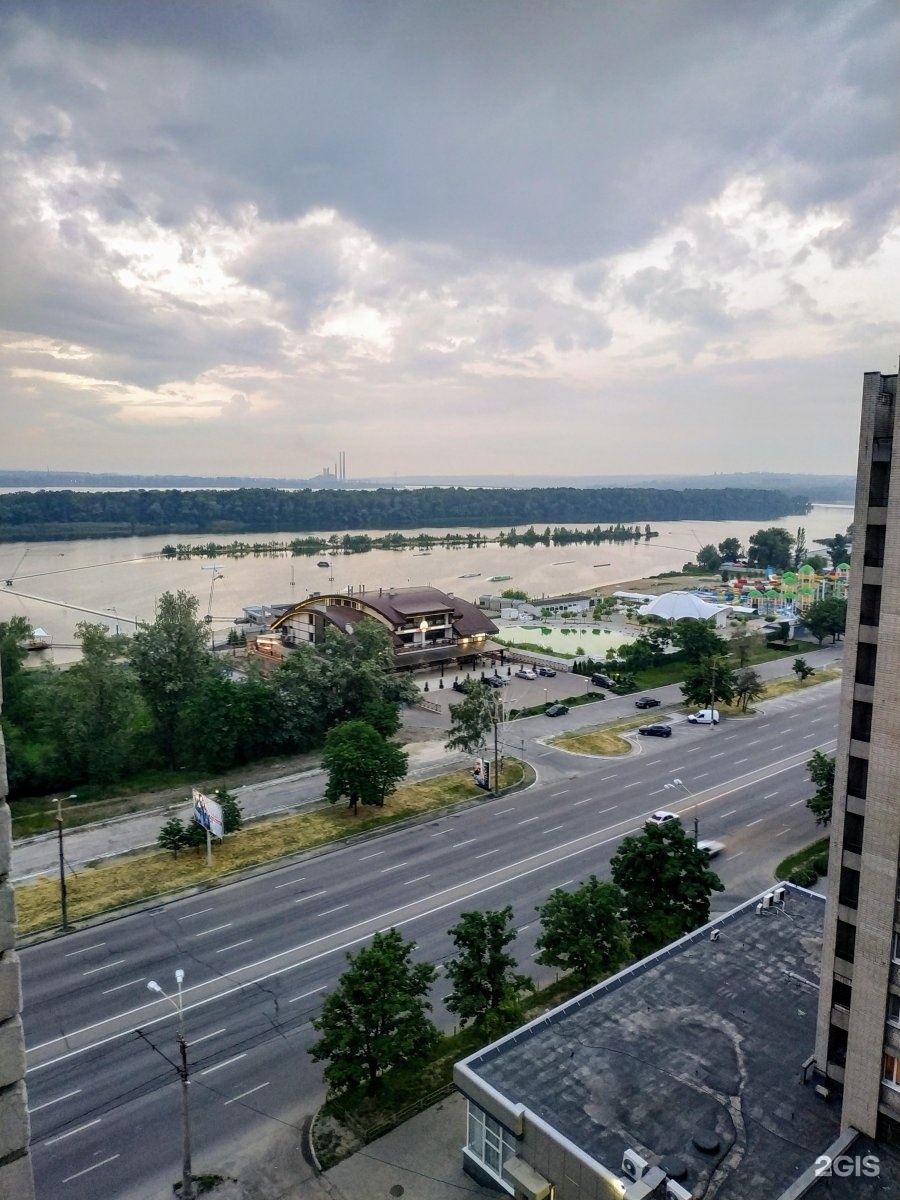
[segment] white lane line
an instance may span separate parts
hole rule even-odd
[[[325,889],[315,892],[303,897],[297,898],[293,903],[302,903],[326,894],[327,889]]]
[[[683,752],[687,754],[697,752],[704,747],[697,746],[688,749]]]
[[[408,862],[403,862],[387,868],[381,869],[379,873],[387,873],[406,867],[408,864]],[[469,839],[473,841],[476,839]]]
[[[241,1100],[250,1095],[251,1095],[270,1085],[268,1081],[267,1081],[232,1098],[224,1103],[224,1107]]]
[[[28,1112],[32,1114],[79,1094],[80,1094],[82,1089],[78,1088],[54,1099],[35,1106],[28,1108]]]
[[[216,950],[215,953],[218,954],[223,953],[238,947],[248,944],[254,939],[249,938]]]
[[[765,819],[760,818],[750,822],[746,824],[748,828],[760,823]]]
[[[303,880],[306,876],[297,876],[275,886],[275,890],[295,885]]]
[[[740,765],[749,761],[750,761],[749,756],[739,760],[735,760],[734,765]]]
[[[759,744],[762,739],[755,739],[747,743],[748,746]]]
[[[614,773],[603,777],[600,777],[600,781],[607,781],[612,779],[617,778],[618,773]]]
[[[521,932],[531,927],[534,922],[530,922],[518,927],[517,928],[517,932]]]
[[[57,1136],[44,1142],[45,1147],[66,1139],[98,1124],[102,1122],[100,1117],[63,1134]]]
[[[242,1059],[247,1056],[247,1052],[236,1055],[200,1072],[201,1075],[206,1075],[214,1072]]]
[[[614,811],[619,805],[614,805],[599,811],[596,815],[602,815],[609,812]]]
[[[779,795],[778,791],[777,791],[764,795],[763,799],[769,799],[774,798]]]
[[[120,1157],[118,1153],[108,1157],[93,1165],[63,1179],[62,1182],[67,1183],[79,1178],[105,1165],[114,1161]]]
[[[648,793],[648,798],[654,796],[658,794],[662,794],[663,790],[667,790],[663,787],[652,792]]]
[[[342,910],[350,906],[348,902],[316,914],[319,917],[323,917]]]
[[[191,1039],[189,1044],[191,1048],[202,1042],[225,1032],[226,1027],[221,1028],[196,1038]]]
[[[783,749],[785,745],[786,744],[782,743],[771,747],[770,748],[771,751]]]
[[[327,985],[322,986],[317,988],[303,993],[288,1000],[288,1003],[293,1003],[319,993],[325,991]]]
[[[469,838],[453,844],[451,848],[458,848],[474,842],[479,839],[473,838]]]
[[[796,727],[786,726],[782,726],[781,731],[784,732],[788,732],[792,731]]]
[[[545,830],[545,833],[555,832],[565,827],[561,824],[554,827],[549,827],[551,828]]]
[[[716,754],[709,755],[710,759],[715,759],[719,757],[723,757],[725,754],[725,752],[720,752]]]
[[[792,831],[790,827],[787,827],[775,835],[775,837],[779,837]]]
[[[211,906],[206,908],[189,913],[179,917],[178,920],[185,920],[213,911],[213,906]]]
[[[91,975],[114,967],[120,965],[125,962],[125,959],[123,958],[92,969],[81,972],[83,976]]]
[[[564,789],[564,790],[551,794],[550,798],[555,798],[563,795],[568,794],[569,789]]]
[[[794,807],[806,803],[806,800],[802,799],[797,801],[789,803],[789,807]]]
[[[426,879],[430,878],[430,873],[412,879],[404,882],[404,886],[408,886]]]
[[[738,810],[730,810],[730,811],[720,815],[720,819],[724,819],[738,812]]]
[[[106,945],[105,940],[104,942],[93,944],[78,950],[66,953],[65,957],[71,957],[83,954],[89,951]]]
[[[804,740],[808,740],[811,738],[817,738],[818,734],[816,732],[812,732],[803,735]]]
[[[500,815],[514,811],[514,807],[509,807],[502,810],[497,810],[493,815]]]
[[[437,836],[442,836],[447,834],[452,831],[449,829],[444,829],[431,834],[432,837]]]
[[[361,857],[359,861],[365,861],[372,858],[384,855],[386,852],[386,850],[382,850],[380,851],[371,853]]]
[[[565,887],[566,887],[571,885],[575,883],[575,879],[571,879],[567,881],[566,881],[560,886]]]
[[[593,798],[590,797],[577,802],[574,802],[573,807],[576,807],[581,805],[586,804],[591,802]]]
[[[521,820],[516,824],[522,825],[536,821],[540,819],[540,815]]]
[[[104,990],[100,993],[103,995],[107,995],[139,983],[143,983],[146,977],[141,977],[121,984],[109,989]]]
[[[500,852],[500,848],[496,848],[475,856],[476,859],[481,859]]]
[[[234,922],[229,922],[195,934],[194,936],[198,938],[207,936],[210,934],[215,933],[232,926]]]
[[[730,860],[740,856],[744,854],[744,851],[740,851],[727,856]]]
[[[642,781],[635,781],[625,785],[623,785],[623,790],[637,786],[641,786]]]
[[[707,772],[705,773],[699,774],[694,777],[694,781],[708,777],[709,773]]]

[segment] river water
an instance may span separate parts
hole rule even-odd
[[[794,533],[803,525],[810,554],[816,551],[814,539],[845,532],[853,517],[852,506],[816,504],[807,515],[790,514],[771,521],[650,522],[660,535],[649,542],[593,545],[435,548],[425,555],[412,549],[398,551],[376,550],[357,555],[269,556],[220,559],[221,572],[213,572],[210,560],[195,558],[179,560],[158,557],[165,542],[204,545],[212,540],[229,541],[232,535],[160,536],[0,545],[0,621],[20,614],[52,636],[53,648],[31,655],[30,662],[71,662],[78,658],[74,629],[79,621],[104,622],[112,631],[133,632],[135,622],[153,620],[155,600],[166,591],[184,590],[198,596],[200,616],[210,613],[217,642],[246,605],[298,601],[317,592],[431,585],[475,602],[480,595],[517,587],[534,597],[566,595],[680,568],[687,561],[694,561],[699,547],[735,536],[744,543],[760,526],[779,525]],[[295,535],[288,532],[233,535],[243,542],[287,542]],[[493,538],[501,530],[486,527],[476,531]],[[438,534],[465,530],[427,529],[420,532]],[[319,557],[328,558],[329,568],[317,567]],[[491,575],[511,578],[490,583]],[[404,530],[407,537],[421,531]]]

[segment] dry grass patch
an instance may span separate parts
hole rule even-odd
[[[840,668],[830,668],[828,669],[816,669],[815,674],[802,681],[795,677],[777,680],[767,684],[763,699],[770,699],[782,695],[804,690],[822,683],[840,678],[842,672]]]
[[[610,756],[621,755],[633,749],[632,744],[623,737],[623,733],[630,732],[647,723],[648,718],[639,718],[621,722],[609,728],[577,733],[564,734],[551,740],[550,744],[558,748],[576,753]]]
[[[212,866],[207,866],[205,849],[181,851],[177,858],[164,851],[145,852],[95,867],[86,867],[67,879],[68,914],[71,920],[81,919],[149,898],[212,882],[229,873],[268,862],[396,822],[400,820],[485,795],[465,770],[399,787],[383,809],[363,808],[355,818],[347,807],[330,808],[258,822],[214,845]],[[20,935],[55,926],[59,920],[59,880],[47,878],[16,888],[16,902]],[[521,784],[525,774],[523,763],[507,758],[501,774],[501,788]]]

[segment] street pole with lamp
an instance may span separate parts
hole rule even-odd
[[[65,876],[64,840],[63,829],[64,825],[62,809],[63,799],[55,799],[55,816],[58,838],[58,852],[60,891],[61,927],[64,933],[71,928],[68,922],[67,905],[67,888]],[[64,799],[67,801],[77,799],[76,794],[71,794]]]
[[[697,846],[699,834],[699,825],[697,813],[697,802],[696,797],[692,791],[687,787],[680,778],[675,778],[669,783],[664,784],[664,789],[674,790],[679,787],[691,798],[694,803],[693,815],[694,837],[694,842]]]
[[[179,968],[174,972],[177,986],[177,1003],[154,979],[147,982],[148,989],[162,996],[172,1004],[178,1015],[177,1039],[180,1055],[180,1065],[177,1069],[181,1080],[182,1092],[182,1177],[181,1200],[196,1200],[193,1186],[191,1151],[190,1104],[189,1089],[190,1083],[186,1041],[184,1033],[184,1018],[182,985],[184,977],[184,970]]]

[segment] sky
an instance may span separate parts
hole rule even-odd
[[[896,372],[900,350],[900,223],[897,102],[899,7],[889,0],[1,0],[0,26],[0,468],[311,477],[345,451],[348,476],[670,473],[747,470],[854,472],[863,372]]]

